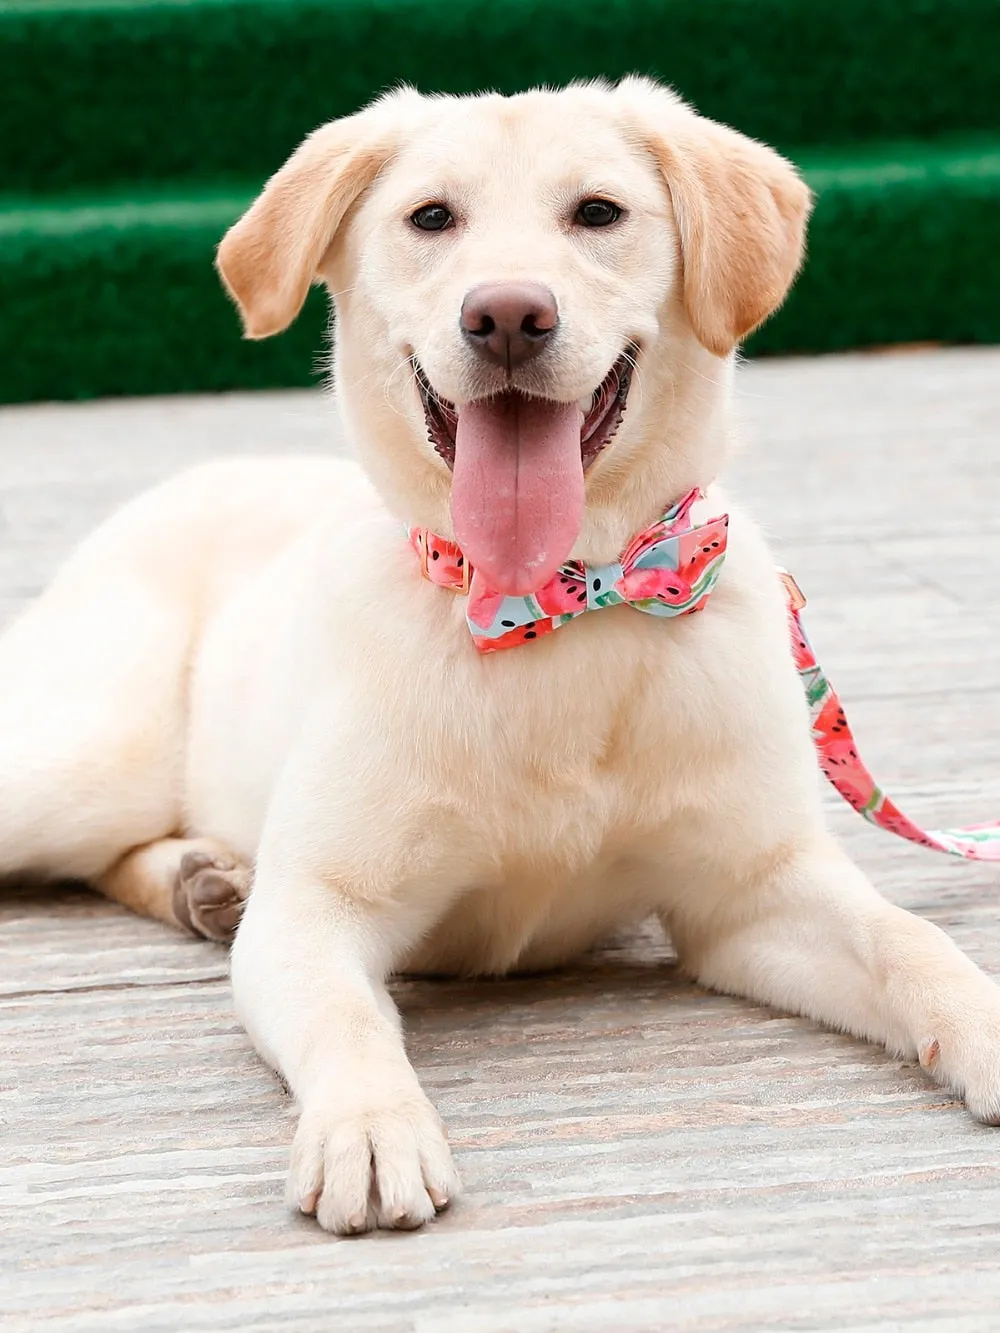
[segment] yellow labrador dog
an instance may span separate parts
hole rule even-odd
[[[398,91],[310,136],[221,242],[217,265],[253,339],[278,333],[294,320],[313,281],[325,281],[335,301],[338,403],[360,464],[286,459],[217,463],[186,474],[131,503],[87,541],[0,646],[0,872],[83,877],[120,902],[210,936],[228,937],[255,875],[231,956],[236,1005],[259,1052],[285,1076],[302,1108],[291,1157],[289,1200],[333,1233],[421,1225],[456,1197],[458,1182],[441,1123],[409,1064],[386,978],[396,970],[487,975],[564,963],[617,925],[657,913],[699,982],[823,1021],[921,1061],[984,1121],[1000,1121],[1000,991],[934,927],[885,902],[824,831],[817,767],[778,574],[759,531],[731,508],[727,559],[699,614],[652,615],[626,604],[559,616],[557,633],[517,621],[515,647],[482,640],[576,560],[614,571],[629,544],[686,496],[695,530],[727,508],[713,486],[729,451],[733,348],[781,303],[801,262],[810,195],[790,164],[766,147],[697,115],[668,90],[631,78],[620,84],[458,99]],[[470,578],[488,612],[470,634]]]

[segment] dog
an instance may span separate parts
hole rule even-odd
[[[83,879],[126,906],[217,939],[231,936],[234,1001],[256,1049],[287,1081],[301,1107],[289,1168],[289,1202],[332,1233],[421,1226],[456,1198],[460,1187],[442,1125],[410,1065],[386,979],[394,972],[488,975],[563,965],[620,925],[658,915],[688,973],[703,985],[809,1017],[914,1058],[985,1122],[1000,1122],[1000,991],[937,928],[886,902],[825,831],[805,701],[792,659],[783,586],[761,534],[715,487],[732,442],[731,391],[736,345],[781,304],[801,264],[811,195],[791,164],[769,148],[698,115],[666,87],[634,78],[512,96],[427,97],[403,87],[310,135],[221,241],[216,263],[251,339],[276,335],[296,318],[312,282],[325,282],[335,305],[334,376],[340,412],[359,462],[283,459],[210,463],[135,499],[91,536],[0,643],[0,873]],[[641,562],[670,548],[674,582]],[[597,589],[600,569],[624,589],[617,601]]]

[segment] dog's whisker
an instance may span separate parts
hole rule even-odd
[[[392,400],[390,396],[390,391],[395,380],[402,373],[409,371],[411,381],[416,384],[415,354],[410,354],[397,364],[383,383],[382,388],[383,397],[388,407],[398,416],[402,418],[404,414]]]
[[[679,367],[692,376],[711,386],[713,388],[717,388],[717,381],[712,377],[707,375],[696,366],[687,361],[682,357],[678,357],[676,363]]]
[[[341,381],[340,386],[342,390],[353,391],[362,388],[376,380],[382,371],[375,369],[358,376],[351,380],[347,381]],[[390,374],[390,380],[398,371],[398,367]]]

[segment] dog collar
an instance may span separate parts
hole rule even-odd
[[[547,635],[585,612],[625,604],[645,613],[665,617],[690,614],[703,608],[720,574],[726,551],[728,515],[694,526],[689,511],[704,492],[694,488],[633,539],[618,561],[607,565],[589,565],[575,559],[564,564],[549,582],[529,596],[508,596],[489,587],[477,571],[470,568],[458,545],[419,527],[408,528],[409,541],[419,556],[423,575],[434,584],[467,595],[466,618],[477,650],[487,653],[524,644]]]
[[[601,567],[570,560],[545,587],[527,597],[510,597],[490,589],[465,560],[459,546],[417,526],[406,530],[426,578],[436,585],[467,595],[466,617],[476,647],[484,654],[540,639],[586,611],[622,604],[666,618],[700,611],[717,582],[726,553],[728,515],[692,526],[689,511],[703,493],[693,489],[632,541],[617,563]],[[806,600],[792,575],[779,570],[785,589],[793,656],[807,700],[812,736],[822,771],[844,800],[869,822],[886,831],[923,846],[969,860],[1000,862],[1000,822],[929,831],[908,818],[875,780],[861,758],[841,701],[818,663],[801,620]]]

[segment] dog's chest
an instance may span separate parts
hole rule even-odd
[[[406,964],[413,971],[500,973],[519,967],[545,967],[571,959],[619,925],[645,917],[661,903],[672,833],[709,794],[707,777],[712,761],[704,723],[712,702],[701,687],[701,646],[692,626],[681,634],[626,607],[566,625],[546,643],[515,648],[468,668],[461,707],[442,713],[440,693],[425,715],[435,754],[442,756],[436,776],[451,808],[464,811],[469,842],[481,851],[482,876],[471,875],[465,891]]]
[[[637,614],[624,607],[622,617],[608,611],[604,625],[572,624],[563,628],[563,651],[546,653],[547,644],[511,650],[478,674],[470,672],[463,707],[448,714],[453,724],[442,729],[439,708],[429,709],[428,724],[434,753],[440,756],[437,778],[455,807],[463,810],[476,837],[482,838],[498,877],[519,882],[536,871],[551,880],[587,874],[596,862],[623,854],[668,822],[691,786],[692,766],[702,767],[692,748],[692,717],[671,688],[670,646],[664,625],[636,625]]]

